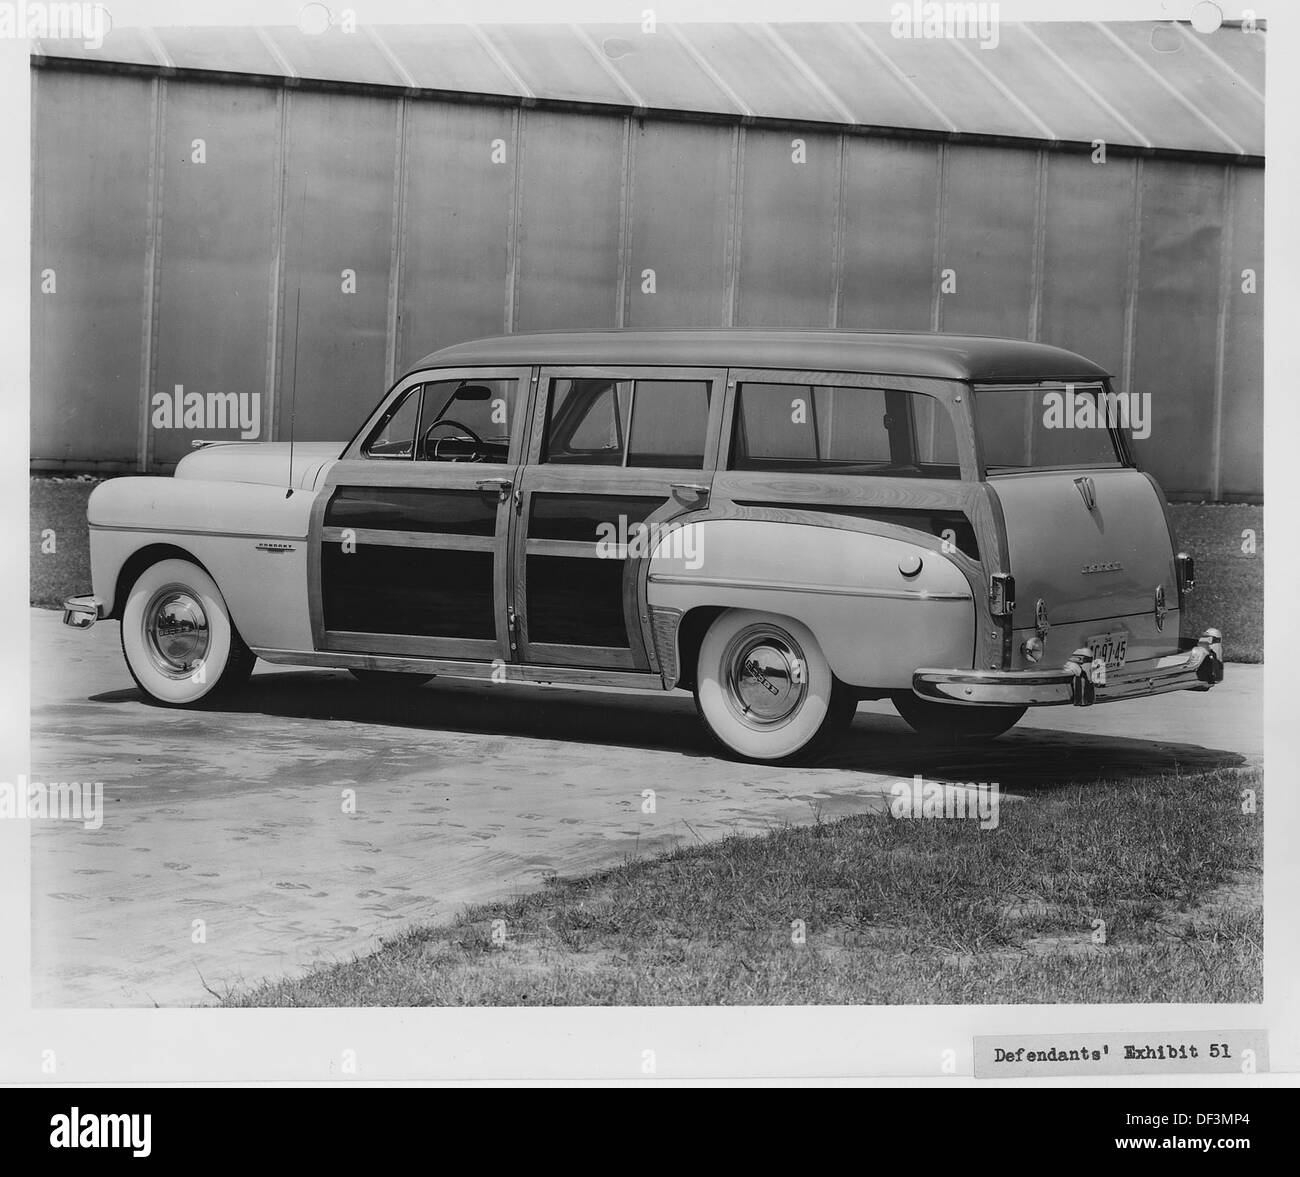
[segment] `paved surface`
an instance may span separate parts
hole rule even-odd
[[[891,784],[920,772],[928,779],[996,782],[1025,801],[1062,786],[1122,775],[1238,765],[1262,759],[1262,667],[1229,665],[1227,682],[1210,695],[1172,694],[1129,706],[1039,710],[996,744],[955,754],[931,750],[884,704],[864,704],[842,748],[816,768],[778,769],[734,763],[712,756],[688,696],[439,682],[397,698],[359,685],[346,673],[260,667],[246,692],[217,712],[174,711],[145,705],[121,661],[116,622],[78,633],[62,627],[56,612],[33,610],[32,780],[104,782],[106,818],[99,831],[71,822],[32,822],[33,1002],[43,1006],[187,1005],[211,1002],[203,982],[219,991],[367,950],[406,925],[446,919],[465,903],[496,898],[537,886],[549,873],[578,874],[677,844],[883,807]],[[656,792],[656,812],[642,813],[642,790]],[[344,813],[345,790],[355,790],[355,814]]]

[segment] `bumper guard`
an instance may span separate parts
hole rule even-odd
[[[103,603],[95,596],[79,596],[65,599],[63,610],[63,624],[78,629],[85,629],[90,627],[103,617]]]

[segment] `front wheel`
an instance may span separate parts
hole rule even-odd
[[[919,734],[943,744],[992,740],[1010,730],[1028,710],[1025,706],[973,706],[943,703],[920,698],[911,691],[894,694],[893,703],[902,718]]]
[[[857,707],[857,696],[835,678],[811,630],[795,619],[749,610],[727,610],[712,623],[699,649],[696,680],[697,708],[715,739],[731,752],[751,761],[778,763],[808,760],[823,750],[850,724]]]
[[[183,559],[165,559],[146,568],[131,586],[125,603],[120,627],[123,653],[134,681],[151,699],[166,706],[185,707],[244,683],[250,674],[257,659],[239,635],[215,581],[198,565]]]

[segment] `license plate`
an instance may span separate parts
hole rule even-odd
[[[1124,632],[1114,632],[1091,636],[1086,639],[1094,661],[1103,660],[1107,670],[1117,670],[1123,667],[1126,659],[1128,634]]]

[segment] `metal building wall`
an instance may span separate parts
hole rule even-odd
[[[1111,367],[1121,388],[1152,392],[1156,423],[1139,454],[1173,495],[1252,498],[1262,495],[1262,295],[1242,292],[1241,270],[1255,269],[1262,289],[1262,169],[1219,161],[1114,153],[1104,165],[1075,150],[832,132],[812,126],[735,125],[386,94],[91,73],[68,68],[35,70],[35,283],[46,266],[58,271],[57,295],[33,295],[33,465],[164,470],[187,450],[191,433],[150,428],[149,396],[174,389],[260,393],[264,436],[286,436],[292,388],[299,439],[346,438],[398,371],[440,345],[495,332],[577,326],[829,326],[964,331],[1043,339],[1075,349]],[[192,162],[193,140],[202,138],[207,162]],[[941,292],[942,271],[954,270],[955,291]],[[345,293],[344,270],[355,272],[355,293]]]

